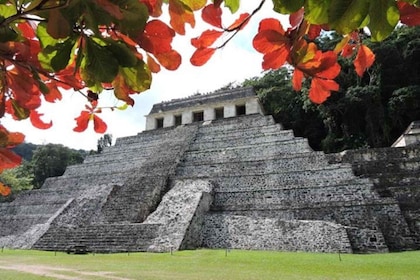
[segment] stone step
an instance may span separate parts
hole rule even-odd
[[[287,141],[292,141],[296,139],[302,139],[295,137],[289,133],[285,133],[282,135],[272,135],[268,136],[260,135],[256,135],[245,137],[241,137],[243,136],[229,138],[229,137],[224,138],[220,139],[213,139],[206,141],[196,139],[190,146],[189,150],[199,150],[216,149],[234,147],[238,147],[254,145],[267,144],[274,142]]]
[[[271,186],[275,185],[279,185],[283,186],[288,185],[294,186],[299,185],[310,185],[317,184],[321,185],[326,184],[333,184],[341,182],[344,180],[350,180],[355,178],[350,167],[345,167],[336,165],[332,165],[327,168],[306,170],[292,171],[275,171],[268,172],[263,169],[255,168],[254,170],[246,169],[233,169],[220,170],[216,166],[211,170],[202,169],[194,171],[189,169],[187,173],[181,169],[177,170],[176,178],[181,179],[189,179],[193,178],[208,179],[214,181],[220,184],[222,180],[226,180],[225,186],[229,186],[233,181],[240,180],[238,177],[243,177],[250,178],[250,182],[255,182],[255,187],[259,189],[263,185],[267,185]],[[260,179],[266,177],[265,181]]]
[[[276,157],[289,154],[297,153],[299,154],[312,151],[308,144],[307,140],[302,138],[295,138],[290,140],[269,142],[257,145],[235,146],[232,142],[232,147],[220,148],[212,148],[204,149],[204,147],[195,150],[189,149],[186,153],[184,157],[190,160],[202,158],[213,158],[223,157],[228,158],[254,158],[258,159]]]
[[[335,180],[327,177],[324,179],[308,181],[303,181],[298,184],[283,184],[279,183],[279,174],[269,174],[263,177],[258,175],[257,176],[253,175],[232,177],[222,177],[214,178],[213,180],[216,186],[214,192],[258,191],[294,190],[297,189],[311,189],[334,188],[339,188],[343,187],[352,188],[360,188],[371,191],[374,189],[372,182],[368,179],[362,179],[354,178],[346,179],[338,178]]]
[[[61,203],[57,202],[53,203],[47,203],[41,204],[41,201],[38,201],[39,204],[31,204],[10,205],[6,209],[2,209],[2,214],[5,215],[17,216],[34,215],[51,215],[53,214],[61,208],[65,203],[65,202]]]
[[[227,164],[241,162],[264,162],[266,166],[271,168],[274,165],[276,169],[287,170],[305,168],[309,165],[315,168],[325,167],[333,165],[325,161],[325,155],[321,152],[308,152],[289,154],[285,154],[280,156],[269,156],[261,159],[260,157],[247,155],[245,158],[241,153],[238,157],[237,154],[229,153],[211,154],[205,157],[205,153],[188,152],[184,156],[182,162],[179,166],[179,168],[191,165],[197,166],[204,165]],[[351,166],[348,164],[337,164],[335,165],[347,166]]]
[[[80,190],[81,191],[93,185],[95,186],[102,185],[122,185],[130,175],[137,170],[127,170],[115,172],[111,170],[109,172],[97,174],[84,174],[83,172],[72,174],[74,175],[68,176],[64,175],[59,177],[55,177],[47,178],[42,187],[39,191],[56,191],[59,195],[63,194],[74,193]]]
[[[132,161],[143,162],[149,160],[158,154],[162,158],[170,158],[173,156],[174,152],[180,150],[184,146],[184,142],[177,145],[171,145],[164,143],[156,143],[156,145],[147,147],[148,146],[142,146],[141,143],[138,143],[137,147],[129,150],[122,148],[118,148],[111,149],[104,153],[97,155],[87,157],[82,164],[99,163],[103,163],[115,161]]]
[[[253,214],[267,211],[268,215],[280,215],[279,212],[285,211],[285,213],[289,219],[296,219],[298,217],[290,218],[290,214],[297,211],[317,212],[320,209],[326,209],[331,215],[335,209],[339,208],[343,209],[357,207],[371,207],[371,205],[375,205],[375,207],[379,207],[381,205],[397,205],[394,199],[383,198],[381,201],[374,199],[361,201],[356,199],[352,200],[350,199],[345,201],[337,200],[331,200],[326,202],[316,201],[303,202],[299,201],[279,203],[273,203],[259,202],[253,203],[252,199],[248,203],[238,204],[240,203],[222,204],[213,204],[210,211],[218,212],[222,211],[226,213],[230,212],[233,214],[244,213]],[[305,219],[309,219],[310,215],[302,214]],[[345,216],[341,216],[342,220]],[[346,210],[349,212],[352,210]],[[285,218],[280,216],[279,216],[281,218]],[[353,218],[355,218],[356,214]]]
[[[255,204],[256,205],[281,205],[289,207],[297,203],[298,204],[308,206],[314,204],[325,203],[348,202],[372,200],[381,199],[377,193],[371,188],[366,188],[366,185],[336,185],[319,188],[297,188],[265,190],[229,191],[219,192],[221,191],[216,191],[214,195],[213,206],[216,208],[234,204],[243,205]]]
[[[193,133],[197,130],[197,125],[189,125],[187,126],[182,126],[165,128],[154,130],[148,131],[144,131],[133,136],[123,137],[117,139],[114,147],[119,147],[121,146],[129,148],[132,145],[137,145],[138,143],[142,143],[146,145],[153,142],[170,139],[177,139],[186,135]]]
[[[281,160],[277,159],[259,160],[246,160],[238,161],[238,159],[208,162],[193,162],[189,161],[185,163],[180,163],[177,168],[176,173],[179,176],[203,176],[232,175],[255,174],[262,175],[279,172],[279,173],[317,170],[330,169],[336,169],[343,168],[343,172],[348,172],[353,176],[353,171],[349,165],[323,163],[314,159],[297,158],[293,160]],[[317,164],[311,164],[311,162],[315,162]]]
[[[352,164],[356,174],[362,174],[365,176],[373,176],[383,174],[387,174],[387,176],[392,176],[392,174],[405,174],[407,175],[415,173],[420,174],[420,159],[411,158],[402,160],[403,159],[397,159],[393,158],[386,160],[377,160],[364,163],[356,163]]]
[[[223,131],[232,130],[237,129],[235,130],[247,129],[251,127],[259,127],[271,125],[276,124],[271,116],[262,116],[258,114],[254,115],[249,115],[231,118],[227,118],[222,120],[215,120],[201,123],[199,126],[199,133],[215,133]]]
[[[240,129],[234,127],[231,129],[219,130],[212,133],[208,133],[205,129],[199,129],[196,135],[195,139],[199,139],[201,141],[221,140],[225,139],[234,138],[238,138],[258,136],[268,136],[277,135],[280,137],[289,137],[287,136],[293,137],[293,131],[289,130],[283,130],[279,124],[272,125],[251,127],[244,127]]]
[[[103,162],[94,162],[86,164],[68,166],[62,177],[68,177],[84,175],[85,176],[101,176],[110,172],[115,173],[113,174],[128,171],[136,172],[140,174],[146,176],[152,176],[151,172],[155,172],[158,174],[164,174],[168,172],[173,169],[174,162],[181,155],[172,155],[174,156],[159,157],[152,159],[142,161],[138,161],[134,158],[125,160],[107,161],[105,165]]]
[[[35,249],[65,251],[72,246],[85,246],[89,251],[100,252],[145,251],[157,233],[160,225],[150,224],[104,224],[102,225],[91,225],[86,227],[72,228],[57,228],[51,229],[32,247]]]

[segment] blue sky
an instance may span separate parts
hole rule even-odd
[[[203,93],[214,91],[232,82],[240,83],[246,79],[260,75],[262,71],[261,65],[262,55],[256,52],[252,47],[252,39],[256,33],[260,19],[268,17],[280,17],[280,15],[273,12],[271,1],[267,1],[263,8],[241,32],[225,47],[217,51],[208,63],[200,67],[195,67],[190,64],[189,59],[194,50],[190,43],[190,38],[198,36],[201,32],[211,27],[202,23],[198,23],[196,28],[187,30],[187,35],[178,37],[174,43],[174,48],[180,52],[183,58],[182,66],[175,71],[163,70],[159,73],[154,75],[151,89],[138,95],[134,95],[135,103],[134,107],[130,107],[124,111],[115,111],[105,110],[100,116],[108,125],[108,133],[112,134],[115,139],[119,137],[134,135],[144,130],[145,120],[144,116],[148,114],[153,104],[163,101],[189,96],[198,92]],[[79,149],[96,149],[96,144],[101,135],[94,132],[91,126],[83,133],[72,132],[75,125],[74,119],[84,107],[85,100],[80,94],[72,92],[64,92],[62,101],[54,104],[44,104],[39,111],[43,113],[46,121],[53,120],[53,127],[47,130],[40,130],[32,127],[28,120],[18,122],[3,118],[2,122],[9,131],[19,131],[25,133],[27,142],[38,144],[55,143],[60,143],[69,147]],[[100,106],[109,106],[122,104],[112,96],[112,92],[105,92],[100,95]],[[242,1],[241,12],[234,14],[232,20],[241,13],[246,11],[250,12],[258,6],[259,1]],[[226,25],[232,23],[227,19]],[[227,9],[224,14],[229,15]]]

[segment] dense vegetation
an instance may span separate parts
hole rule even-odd
[[[71,149],[60,144],[37,145],[30,143],[23,143],[15,148],[15,152],[24,158],[24,160],[22,164],[16,168],[6,170],[0,174],[0,182],[6,184],[12,188],[12,194],[8,197],[2,199],[9,201],[14,199],[15,195],[21,191],[36,188],[40,188],[44,182],[46,178],[50,177],[61,176],[64,172],[67,166],[83,162],[84,159],[88,151]]]
[[[332,94],[327,101],[319,105],[310,102],[308,98],[308,86],[304,87],[301,92],[293,91],[291,84],[292,73],[286,68],[268,72],[263,77],[250,79],[244,82],[245,86],[254,86],[261,99],[266,112],[273,115],[275,119],[289,129],[293,129],[296,135],[308,138],[311,146],[315,149],[327,152],[336,152],[344,150],[365,147],[383,147],[390,146],[402,133],[411,122],[420,118],[420,27],[400,27],[392,33],[390,37],[380,43],[372,43],[367,39],[365,40],[375,53],[376,57],[375,63],[361,78],[356,75],[350,60],[343,58],[339,60],[342,70],[337,79],[340,86],[339,91]],[[318,43],[322,49],[329,49],[335,46],[338,37],[333,32],[319,39]]]

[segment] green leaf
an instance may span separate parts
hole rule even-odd
[[[324,24],[328,23],[329,19],[328,17],[329,5],[331,1],[332,0],[305,0],[305,18],[309,23],[314,24]]]
[[[2,43],[10,41],[13,41],[17,39],[18,35],[15,31],[8,26],[1,26],[0,29],[0,42]],[[0,16],[0,20],[1,22],[1,18]]]
[[[329,13],[329,19],[330,27],[334,29],[338,32],[342,34],[347,34],[362,27],[361,25],[368,15],[369,11],[369,2],[365,0],[331,0],[330,8]]]
[[[225,0],[225,7],[228,7],[230,9],[231,13],[235,13],[239,8],[240,4],[240,0]]]
[[[65,41],[55,39],[51,37],[47,31],[47,27],[46,23],[41,23],[37,25],[36,35],[40,42],[42,47],[42,51],[38,55],[38,59],[44,69],[51,71],[57,71],[63,69],[68,64],[70,53],[68,53],[66,65],[62,66],[64,64],[65,56],[68,46],[66,45],[73,41],[73,39],[68,39]]]
[[[371,32],[372,41],[381,41],[388,37],[395,28],[399,20],[399,13],[398,9],[394,0],[370,0],[370,8],[369,13],[370,21],[368,26]]]
[[[123,1],[118,1],[118,3],[122,12],[123,16],[122,20],[118,24],[120,27],[122,32],[131,36],[136,36],[140,32],[144,30],[146,23],[149,17],[148,9],[144,4],[137,0],[127,0]]]
[[[122,105],[117,107],[118,110],[126,110],[128,108],[128,104],[126,103],[125,103]]]
[[[16,9],[14,5],[1,5],[0,8],[0,16],[1,16],[5,19],[16,14],[17,13]]]
[[[21,107],[16,100],[12,99],[11,98],[11,102],[14,113],[13,115],[19,119],[20,120],[26,119],[28,118],[30,114],[30,110],[25,108]]]
[[[141,92],[142,92],[150,88],[152,78],[151,73],[147,66],[143,61],[139,60],[138,61],[137,66],[128,68],[129,67],[125,67],[121,69],[121,73],[127,85],[131,87],[134,91]]]
[[[106,42],[110,44],[107,46],[108,50],[112,52],[114,56],[118,61],[121,67],[132,67],[136,65],[137,61],[137,59],[133,52],[133,50],[129,49],[124,43],[120,42],[116,42],[112,40],[110,40]]]
[[[57,45],[57,49],[54,56],[52,57],[51,61],[51,65],[53,69],[57,72],[65,68],[69,63],[70,58],[71,60],[71,54],[75,41],[71,38],[68,39],[62,43]]]
[[[274,7],[274,11],[275,11],[282,14],[289,14],[295,12],[301,8],[304,4],[304,0],[273,0]]]
[[[46,23],[39,23],[37,27],[36,34],[36,35],[40,42],[42,48],[46,48],[48,46],[54,46],[60,41],[56,39],[55,39],[49,35],[47,31],[47,27]]]
[[[196,11],[203,8],[205,5],[207,1],[205,0],[182,0],[180,1],[191,9],[191,10]]]
[[[118,73],[119,69],[119,64],[115,57],[114,59],[113,53],[109,51],[106,47],[100,45],[90,38],[87,38],[86,43],[85,55],[83,59],[84,63],[82,61],[82,73],[85,73],[85,77],[94,84],[98,83],[108,83],[112,82]]]

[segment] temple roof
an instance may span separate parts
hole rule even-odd
[[[239,88],[226,90],[222,90],[206,94],[197,94],[184,98],[177,99],[173,99],[169,101],[165,101],[160,103],[154,104],[149,114],[159,113],[162,112],[176,110],[181,108],[185,108],[192,107],[199,105],[215,103],[224,102],[237,99],[256,96],[255,90],[251,87],[245,87]]]

